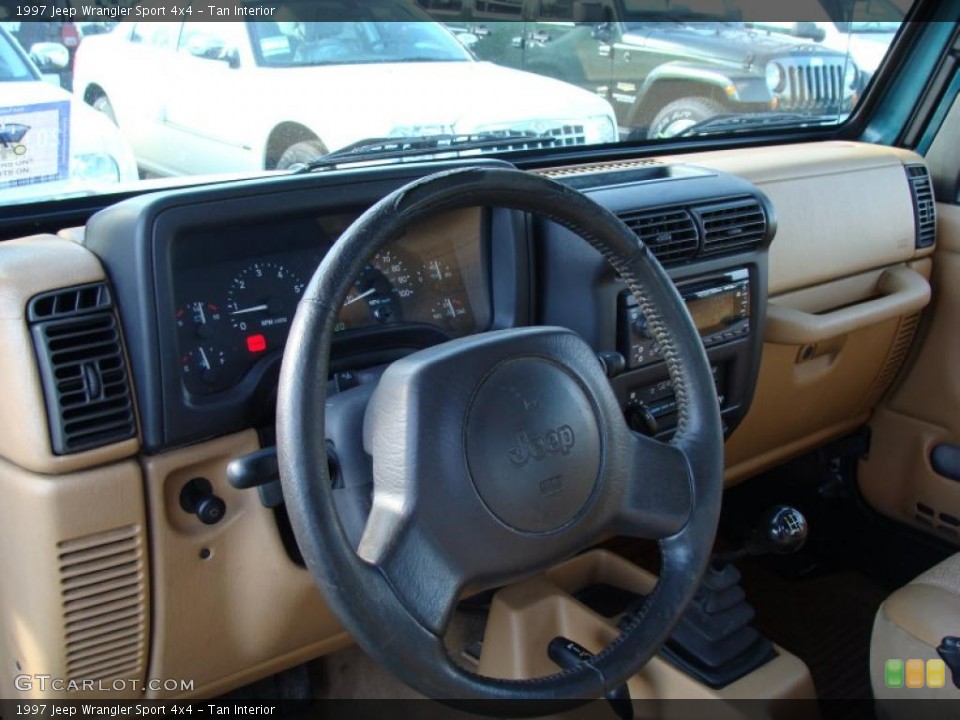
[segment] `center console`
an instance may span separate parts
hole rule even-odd
[[[674,282],[701,337],[713,374],[726,434],[731,433],[745,415],[751,401],[759,367],[767,289],[767,250],[777,228],[773,206],[759,189],[742,179],[690,166],[644,166],[615,173],[592,172],[590,168],[558,178],[584,192],[619,216],[661,263]],[[572,327],[602,353],[613,387],[633,430],[664,440],[673,434],[677,421],[677,402],[660,345],[652,335],[637,300],[600,254],[559,225],[542,223],[538,252],[545,289],[539,322]]]

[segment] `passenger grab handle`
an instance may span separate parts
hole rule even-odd
[[[843,335],[865,327],[920,311],[929,303],[931,294],[929,283],[922,275],[904,265],[884,270],[877,283],[876,290],[878,297],[822,314],[815,314],[777,304],[775,300],[769,301],[764,341],[770,343],[792,345],[808,345]]]

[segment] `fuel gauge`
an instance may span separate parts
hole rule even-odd
[[[226,369],[228,359],[226,351],[214,345],[205,344],[194,347],[181,357],[181,363],[184,382],[188,390],[196,394],[208,394],[216,391],[224,386],[228,380]]]

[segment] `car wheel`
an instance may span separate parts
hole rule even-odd
[[[109,100],[105,94],[102,94],[97,96],[91,104],[94,109],[104,114],[114,125],[118,125],[115,113]]]
[[[308,140],[295,143],[286,149],[282,154],[277,162],[276,169],[287,169],[297,164],[305,164],[317,159],[328,152],[323,143],[318,140]]]
[[[727,112],[727,108],[722,104],[712,99],[701,97],[678,99],[666,105],[655,117],[648,130],[648,138],[652,139],[676,137],[696,124]]]

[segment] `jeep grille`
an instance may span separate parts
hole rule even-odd
[[[827,111],[840,111],[844,100],[844,63],[823,63],[809,59],[800,60],[781,61],[786,77],[784,90],[780,96],[782,109],[796,111],[820,110]]]

